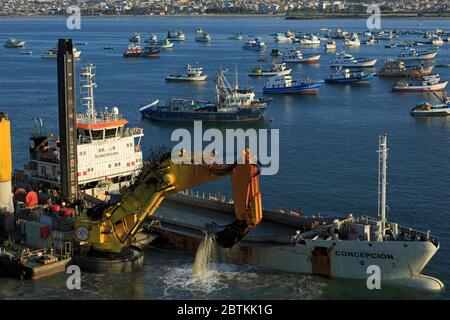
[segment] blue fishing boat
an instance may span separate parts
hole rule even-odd
[[[264,94],[278,94],[287,93],[310,94],[316,94],[323,85],[323,81],[315,81],[308,78],[303,80],[293,80],[291,76],[287,75],[282,76],[276,76],[269,79],[266,85],[263,89]]]
[[[208,121],[218,121],[222,122],[231,121],[235,122],[252,121],[258,121],[266,118],[268,106],[270,99],[255,99],[255,93],[249,89],[240,89],[236,81],[234,88],[231,86],[225,77],[224,73],[221,69],[216,79],[216,102],[204,101],[189,99],[171,99],[167,105],[160,106],[158,100],[143,106],[139,110],[143,117],[158,121],[193,121],[197,120]]]
[[[361,71],[357,72],[351,72],[350,69],[345,69],[339,68],[336,72],[330,75],[330,77],[325,79],[325,82],[329,84],[366,84],[370,83],[373,77],[371,74],[365,74],[365,73]]]

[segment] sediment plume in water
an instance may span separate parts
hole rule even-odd
[[[192,271],[192,275],[205,281],[212,273],[210,268],[215,259],[216,251],[216,240],[215,235],[211,234],[206,234],[202,240],[197,250],[196,256]]]

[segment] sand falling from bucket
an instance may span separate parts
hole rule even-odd
[[[210,269],[211,265],[214,261],[215,254],[216,250],[216,240],[214,235],[210,234],[206,234],[202,240],[197,250],[195,260],[192,271],[192,275],[202,280],[206,280],[212,275],[212,270]]]

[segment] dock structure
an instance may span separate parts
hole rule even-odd
[[[77,139],[76,116],[76,101],[75,62],[73,52],[72,39],[59,39],[58,44],[57,69],[58,69],[58,100],[59,122],[60,148],[60,160],[61,186],[62,196],[64,200],[70,203],[74,203],[77,199],[78,194],[77,163]]]

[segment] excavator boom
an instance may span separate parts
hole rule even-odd
[[[100,206],[87,211],[86,215],[78,216],[75,223],[75,230],[78,240],[87,242],[93,250],[105,253],[119,253],[130,246],[136,234],[147,217],[153,214],[167,195],[174,193],[231,175],[232,189],[234,202],[235,220],[222,230],[216,233],[218,244],[224,247],[232,247],[238,242],[254,227],[262,220],[261,194],[259,188],[259,166],[250,163],[250,153],[246,149],[243,163],[229,164],[179,164],[172,161],[170,152],[162,153],[143,165],[141,172],[133,183],[121,191],[122,196],[119,202]]]

